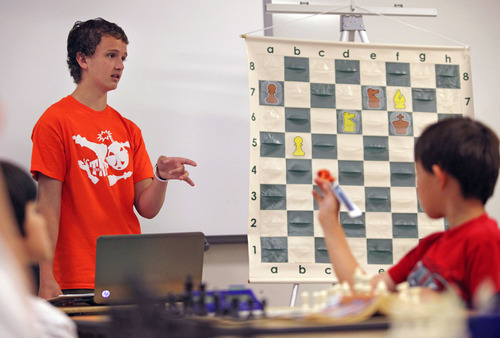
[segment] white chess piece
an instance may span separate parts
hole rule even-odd
[[[322,306],[321,297],[321,293],[318,291],[314,291],[313,294],[313,304],[312,311],[314,312],[318,312],[321,310]]]
[[[397,285],[396,284],[396,289],[398,293],[398,299],[405,302],[409,302],[410,300],[409,293],[408,295],[409,284],[408,282],[404,282]]]
[[[322,309],[326,308],[328,296],[327,290],[321,290],[320,292],[321,308]]]
[[[359,266],[355,268],[353,279],[354,282],[353,287],[353,291],[356,293],[361,293],[361,292],[363,288],[363,273]]]
[[[406,290],[409,288],[409,284],[408,282],[405,282],[401,283],[397,285],[396,286],[396,290],[399,292]]]
[[[301,293],[302,303],[302,311],[305,312],[309,312],[310,310],[309,297],[309,293],[306,291],[305,291]]]
[[[358,294],[369,295],[372,290],[371,281],[372,277],[364,273],[360,268],[361,267],[357,267],[355,270],[354,275],[354,281],[353,290]]]
[[[345,296],[351,296],[352,294],[351,288],[348,282],[347,281],[343,281],[341,285],[342,295]]]
[[[377,295],[386,295],[389,293],[387,285],[384,280],[379,280],[375,288],[374,293]]]

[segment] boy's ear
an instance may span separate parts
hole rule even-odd
[[[87,57],[84,53],[80,52],[78,52],[76,56],[76,59],[82,69],[87,69],[88,65],[87,64]]]
[[[433,165],[432,166],[432,171],[434,175],[436,178],[438,185],[439,188],[442,189],[444,188],[448,180],[448,173],[442,169],[439,165],[435,164]]]

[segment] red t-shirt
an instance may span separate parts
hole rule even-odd
[[[455,288],[467,304],[471,307],[474,294],[480,284],[488,279],[493,283],[496,292],[500,292],[500,231],[496,222],[485,213],[484,214],[457,227],[441,232],[433,234],[421,240],[417,247],[412,250],[387,272],[396,284],[407,281],[413,286],[425,286],[437,290],[442,290],[446,284]]]
[[[54,259],[54,273],[61,289],[94,288],[96,238],[101,235],[120,234],[136,234],[141,232],[139,221],[134,211],[134,183],[153,177],[153,168],[146,150],[140,129],[131,121],[123,117],[115,110],[108,106],[104,111],[95,111],[77,101],[70,95],[50,107],[40,118],[34,127],[32,135],[33,146],[31,172],[36,179],[39,172],[62,182],[62,196],[59,234]]]

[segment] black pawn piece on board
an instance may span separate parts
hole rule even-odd
[[[186,279],[185,286],[185,299],[192,300],[193,284],[192,278],[191,275],[188,275]]]
[[[186,279],[185,286],[185,292],[183,301],[184,309],[184,315],[187,316],[192,316],[194,313],[194,309],[193,311],[194,304],[192,292],[193,290],[193,284],[191,275],[188,275]]]
[[[185,290],[187,293],[191,293],[193,289],[193,285],[192,276],[190,275],[189,274],[186,278],[185,286]]]
[[[255,317],[253,313],[254,301],[252,297],[249,297],[247,303],[249,312],[248,313],[247,319],[250,320],[254,318]]]
[[[220,316],[222,315],[222,311],[220,301],[220,296],[218,292],[214,292],[213,296],[214,312],[215,316]]]
[[[230,310],[230,317],[235,318],[239,318],[239,305],[240,303],[238,298],[234,297],[232,300]]]
[[[266,309],[267,303],[266,299],[264,299],[261,301],[262,309],[262,316],[263,318],[266,317],[266,311],[265,313]]]
[[[198,309],[198,315],[201,316],[207,316],[208,313],[206,305],[206,295],[205,288],[206,290],[205,284],[201,283],[199,289]]]

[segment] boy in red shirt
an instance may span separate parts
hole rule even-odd
[[[139,128],[131,121],[125,118],[107,104],[107,92],[116,89],[123,72],[127,51],[128,39],[121,27],[100,18],[83,22],[76,22],[69,34],[67,48],[68,52],[67,61],[72,76],[77,86],[73,93],[51,106],[40,118],[34,128],[32,136],[33,144],[31,171],[39,186],[38,207],[47,220],[54,250],[54,261],[40,265],[40,296],[47,299],[63,293],[92,292],[94,287],[95,253],[96,239],[101,235],[140,233],[140,225],[134,209],[144,218],[151,218],[157,215],[164,202],[168,180],[177,179],[194,186],[184,165],[196,166],[195,162],[186,158],[160,156],[153,169]]]
[[[415,146],[415,154],[418,196],[422,207],[428,216],[432,218],[446,217],[449,224],[448,230],[432,234],[425,238],[395,265],[387,271],[373,277],[372,285],[376,285],[381,278],[392,292],[400,282],[408,281],[411,286],[423,286],[438,292],[451,286],[469,306],[473,307],[474,295],[481,283],[491,282],[496,292],[500,292],[500,231],[496,222],[487,215],[484,206],[493,193],[499,170],[499,139],[489,128],[477,121],[467,118],[447,118],[427,127],[419,138]],[[322,196],[313,190],[313,194],[319,205],[319,220],[323,229],[330,259],[340,282],[346,280],[352,285],[355,270],[358,265],[349,247],[338,218],[339,204],[330,187],[330,181],[318,177],[315,181],[320,189]]]

